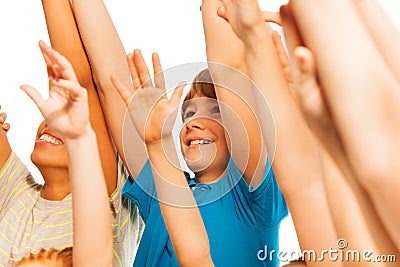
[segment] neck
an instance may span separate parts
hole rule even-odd
[[[65,198],[71,192],[71,188],[69,176],[68,169],[63,168],[49,167],[40,167],[39,169],[43,177],[44,181],[44,185],[41,193],[41,197],[45,199],[55,201],[59,201]]]
[[[226,173],[226,168],[222,168],[224,169],[211,170],[207,170],[207,169],[203,171],[195,173],[197,182],[207,184],[216,182],[223,178]]]

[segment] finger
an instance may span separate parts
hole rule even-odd
[[[304,45],[302,38],[293,15],[292,9],[290,4],[288,4],[281,7],[280,10],[285,39],[288,47],[288,51],[291,58],[292,57],[292,53],[293,51],[296,47]]]
[[[152,87],[152,83],[150,74],[141,52],[139,49],[135,49],[133,56],[134,60],[134,63],[136,67],[136,70],[138,74],[142,88],[148,87]]]
[[[271,22],[275,23],[279,25],[282,25],[281,17],[279,13],[280,12],[276,12],[264,11],[262,12],[264,19],[264,21],[267,22]]]
[[[34,88],[28,85],[21,85],[20,87],[33,101],[39,109],[41,111],[42,111],[41,109],[45,101],[39,92]]]
[[[295,67],[297,68],[295,78],[296,90],[296,94],[304,114],[305,114],[307,120],[313,119],[314,122],[316,118],[321,118],[322,116],[326,116],[327,112],[325,105],[318,82],[315,61],[313,55],[310,50],[304,47],[299,47],[294,50],[294,59],[296,62]]]
[[[53,70],[57,76],[55,77],[62,77],[62,78],[70,80],[74,82],[78,82],[75,73],[71,64],[66,58],[55,50],[47,46],[46,46],[43,41],[43,50],[45,54],[49,57],[53,64]]]
[[[221,8],[220,6],[217,10],[217,15],[222,18],[226,20],[227,22],[228,20],[226,14],[226,9],[223,5]]]
[[[125,103],[127,107],[128,107],[132,97],[134,93],[134,91],[124,86],[120,80],[115,74],[111,74],[110,77],[112,83],[114,87],[120,95]]]
[[[52,67],[52,63],[48,56],[42,51],[42,53],[44,60],[46,64],[47,71],[49,80],[56,77]]]
[[[133,54],[128,54],[127,57],[127,61],[129,68],[132,81],[133,87],[135,90],[140,88],[141,87],[141,83],[139,77],[137,73],[136,68],[134,61]]]
[[[44,41],[40,41],[39,44],[40,49],[45,60],[47,68],[47,71],[50,79],[52,78],[61,77],[61,72],[59,68],[54,60],[50,55],[51,48],[50,47],[46,45]]]
[[[3,113],[0,114],[0,124],[4,123],[5,122],[7,118],[7,114],[3,112]]]
[[[180,102],[183,92],[184,89],[187,83],[186,82],[182,82],[184,83],[179,84],[174,90],[170,99],[170,102],[175,105],[178,106]]]
[[[281,37],[276,31],[272,31],[271,38],[278,56],[279,61],[283,72],[287,81],[287,82],[292,89],[293,86],[293,82],[292,71],[290,61],[282,42]]]
[[[6,123],[2,124],[2,129],[7,132],[8,132],[10,128],[10,124],[9,123]]]
[[[83,87],[78,86],[76,82],[68,80],[55,78],[57,79],[52,79],[52,84],[59,88],[63,89],[64,93],[64,96],[68,97],[69,95],[69,99],[73,101],[74,102],[82,101],[82,97],[83,99],[85,94],[86,89],[82,88]]]
[[[162,89],[165,89],[165,79],[159,56],[157,53],[153,53],[152,55],[152,59],[154,74],[154,79],[155,87]]]
[[[53,70],[53,63],[49,57],[47,55],[45,51],[46,47],[45,43],[42,41],[40,41],[39,44],[40,49],[42,53],[43,58],[45,62],[47,70],[49,80],[56,77],[56,75]]]

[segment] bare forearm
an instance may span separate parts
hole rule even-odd
[[[91,64],[99,95],[106,119],[109,128],[118,153],[126,165],[130,167],[131,174],[134,178],[139,173],[147,158],[144,147],[135,129],[131,123],[124,123],[126,106],[120,96],[111,83],[110,76],[113,72],[127,88],[131,87],[130,75],[129,70],[125,56],[125,51],[117,32],[102,0],[73,0],[73,7],[83,42],[85,46]],[[126,164],[125,155],[132,156],[132,164]],[[130,133],[130,137],[123,140],[123,131]],[[132,148],[135,148],[132,152],[131,149],[124,150],[124,148]]]
[[[318,165],[318,154],[313,139],[304,119],[289,90],[288,85],[281,68],[278,57],[271,39],[269,31],[264,22],[260,20],[247,35],[245,43],[246,49],[246,63],[251,78],[259,88],[255,92],[261,91],[260,97],[255,97],[260,100],[264,97],[269,106],[259,100],[257,108],[261,123],[267,126],[269,122],[267,115],[270,107],[274,120],[275,132],[268,127],[263,127],[263,135],[268,147],[269,152],[276,144],[275,158],[274,156],[273,167],[278,179],[280,185],[283,191],[295,189],[292,181],[301,179],[304,184],[313,183],[314,180],[318,178],[319,169],[314,167]],[[269,144],[270,140],[275,140],[275,144]],[[293,133],[296,133],[296,139],[293,139]],[[285,166],[292,166],[289,169]]]
[[[398,48],[400,41],[400,30],[391,19],[377,0],[356,0],[358,1],[353,1],[356,5],[358,12],[361,16],[362,20],[370,35],[392,72],[393,76],[400,82],[399,72],[400,74],[400,54]]]
[[[73,66],[80,83],[83,87],[87,87],[87,85],[92,83],[92,77],[90,67],[81,41],[71,6],[69,0],[42,0],[43,9],[45,15],[48,32],[52,47],[66,57],[67,57]]]
[[[125,113],[125,105],[116,90],[114,89],[110,79],[110,74],[115,73],[124,85],[130,85],[130,76],[128,66],[125,59],[125,51],[114,26],[102,0],[73,0],[73,6],[74,11],[81,35],[84,44],[91,63],[94,76],[99,92],[99,96],[105,113],[106,119],[111,131],[114,142],[121,157],[123,157],[122,139],[123,121]]]
[[[179,262],[183,266],[212,266],[209,243],[207,233],[205,229],[199,209],[193,195],[181,170],[171,164],[164,153],[162,143],[154,145],[147,146],[150,160],[152,165],[155,182],[158,196],[160,200],[160,208]],[[186,248],[196,246],[195,253],[188,254]]]
[[[72,65],[79,81],[80,85],[86,88],[88,92],[90,116],[91,125],[96,133],[98,145],[101,151],[101,159],[103,170],[107,183],[108,192],[111,196],[116,187],[117,173],[117,163],[115,154],[107,128],[95,86],[93,82],[92,74],[87,56],[84,49],[75,20],[71,5],[69,0],[41,0],[45,14],[49,36],[52,44],[52,47],[68,59]]]
[[[252,177],[262,177],[265,165],[265,145],[261,134],[260,125],[255,112],[256,108],[256,103],[253,93],[251,83],[246,75],[247,71],[245,60],[244,47],[243,43],[235,34],[232,30],[228,22],[221,18],[217,14],[217,10],[221,5],[220,1],[212,0],[210,1],[203,1],[202,10],[204,31],[206,43],[208,66],[213,80],[218,101],[220,101],[220,106],[222,121],[229,135],[228,141],[234,145],[231,151],[232,158],[248,184],[256,188],[261,181]]]
[[[400,120],[397,115],[400,111],[397,104],[400,99],[400,94],[394,80],[371,41],[356,12],[350,1],[303,1],[293,1],[293,7],[297,21],[306,43],[314,52],[319,70],[320,77],[325,89],[324,91],[337,127],[352,166],[356,171],[358,177],[368,175],[366,170],[375,165],[384,166],[395,156],[385,149],[391,147],[400,147],[399,143],[394,139],[392,134],[399,133]],[[370,151],[375,151],[372,158],[363,151],[368,146]],[[338,21],[335,14],[339,14],[347,19]],[[379,142],[374,142],[377,136],[381,137]],[[369,121],[364,121],[367,116]]]
[[[244,60],[244,46],[242,42],[234,33],[231,29],[229,23],[228,23],[217,15],[217,10],[221,5],[220,1],[216,0],[203,0],[202,8],[203,26],[205,35],[207,58],[208,61],[221,63],[242,71],[243,73],[247,73],[247,72]]]
[[[78,140],[65,140],[69,162],[69,169],[73,199],[74,242],[74,266],[87,266],[91,265],[100,266],[112,266],[112,248],[113,244],[109,208],[109,201],[104,176],[102,171],[95,133],[91,130],[87,135]],[[96,240],[95,244],[92,240]]]

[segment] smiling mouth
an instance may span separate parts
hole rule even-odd
[[[191,140],[188,144],[188,146],[201,145],[210,144],[214,143],[214,141],[210,139],[202,139],[200,140]]]
[[[37,141],[37,142],[42,143],[47,143],[56,145],[60,145],[64,143],[59,139],[55,137],[45,133],[41,135]]]

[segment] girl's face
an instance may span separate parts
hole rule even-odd
[[[48,127],[44,120],[39,127],[37,132],[34,149],[31,155],[31,159],[34,164],[40,169],[44,167],[68,168],[68,162],[67,155],[64,144],[58,134],[49,128]]]
[[[216,99],[196,95],[185,104],[185,108],[183,112],[183,127],[180,134],[181,151],[189,168],[195,173],[207,171],[218,171],[220,168],[223,172],[227,165],[229,157],[229,152],[225,135],[225,130],[221,123],[221,117],[218,103]]]

